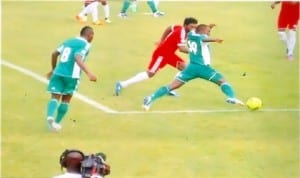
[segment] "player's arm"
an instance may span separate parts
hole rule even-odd
[[[49,79],[52,75],[54,69],[55,69],[57,62],[58,56],[60,55],[59,51],[56,50],[52,53],[51,58],[51,71],[46,74],[46,77]]]
[[[187,46],[185,45],[179,45],[178,48],[180,52],[188,54],[189,52],[189,50]]]
[[[224,40],[216,38],[208,38],[201,40],[204,42],[211,42],[222,43]]]
[[[271,4],[271,8],[273,9],[277,6],[276,5],[280,3],[280,1],[276,1]]]
[[[160,39],[161,40],[156,43],[159,44],[163,41],[164,41],[167,36],[172,32],[172,26],[170,26],[166,28]]]
[[[88,77],[90,81],[95,81],[97,80],[96,76],[93,75],[89,70],[85,64],[84,64],[82,56],[77,54],[75,57],[75,61],[81,69],[81,70],[85,72]]]

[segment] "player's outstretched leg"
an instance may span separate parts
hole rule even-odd
[[[165,95],[166,95],[171,91],[175,89],[179,88],[185,83],[177,79],[175,79],[169,86],[165,86],[161,87],[157,90],[151,95],[144,98],[143,105],[142,107],[147,111],[149,110],[153,102],[159,98],[164,96]]]
[[[151,109],[150,108],[153,102],[154,101],[159,98],[169,93],[170,90],[168,86],[164,86],[162,87],[161,87],[151,95],[144,98],[143,104],[143,108],[147,111]]]
[[[229,104],[233,104],[244,105],[244,103],[235,97],[235,95],[234,91],[232,87],[229,83],[225,82],[223,82],[220,86],[220,87],[222,91],[227,97],[226,102],[231,103]]]
[[[149,79],[149,76],[147,72],[141,72],[128,79],[124,81],[120,81],[116,83],[115,90],[115,95],[118,96],[120,95],[122,89],[128,87],[128,86],[133,84],[136,83],[140,82],[144,80]]]

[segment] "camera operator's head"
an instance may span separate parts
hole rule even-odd
[[[81,163],[84,159],[85,156],[81,151],[77,150],[66,150],[61,154],[60,159],[60,164],[62,168],[66,168],[67,172],[72,173],[81,173]]]

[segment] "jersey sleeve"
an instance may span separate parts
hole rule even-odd
[[[177,46],[186,46],[186,33],[183,27],[182,27],[178,29],[178,34],[179,32],[178,37],[178,41]]]
[[[78,55],[79,55],[83,58],[84,58],[88,55],[90,46],[89,44],[84,44],[86,45],[83,45],[75,51],[75,56]]]
[[[61,54],[64,48],[64,44],[62,44],[55,50]]]

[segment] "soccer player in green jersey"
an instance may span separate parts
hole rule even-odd
[[[137,0],[124,0],[122,8],[120,14],[119,12],[119,17],[123,18],[127,18],[128,17],[127,13],[126,13],[130,6],[134,7],[133,8],[133,11],[136,11],[137,4]],[[153,15],[153,17],[159,17],[164,15],[164,12],[159,11],[158,6],[159,1],[157,0],[147,0],[147,3],[150,8]]]
[[[47,108],[47,121],[51,130],[56,131],[61,130],[61,122],[68,110],[70,101],[72,97],[78,86],[81,74],[81,70],[85,72],[91,82],[97,80],[96,76],[92,74],[84,63],[85,59],[89,52],[90,47],[90,43],[92,42],[94,34],[93,30],[90,26],[86,26],[81,29],[79,37],[72,38],[65,41],[52,53],[51,70],[47,75],[49,82],[47,90],[51,93],[51,98],[48,103]],[[59,63],[57,61],[59,56]]]
[[[144,98],[143,108],[146,110],[150,109],[152,103],[157,99],[167,94],[171,91],[180,87],[190,80],[197,78],[201,78],[212,82],[220,86],[221,90],[227,97],[226,101],[229,103],[234,104],[244,105],[244,103],[236,98],[234,91],[230,84],[225,80],[222,74],[218,72],[210,66],[210,59],[209,42],[215,42],[220,43],[224,40],[212,38],[209,37],[211,29],[214,25],[208,25],[202,24],[197,26],[195,32],[189,32],[188,37],[187,45],[188,45],[189,56],[190,62],[188,66],[182,71],[179,74],[176,78],[170,85],[161,87],[151,95]]]

